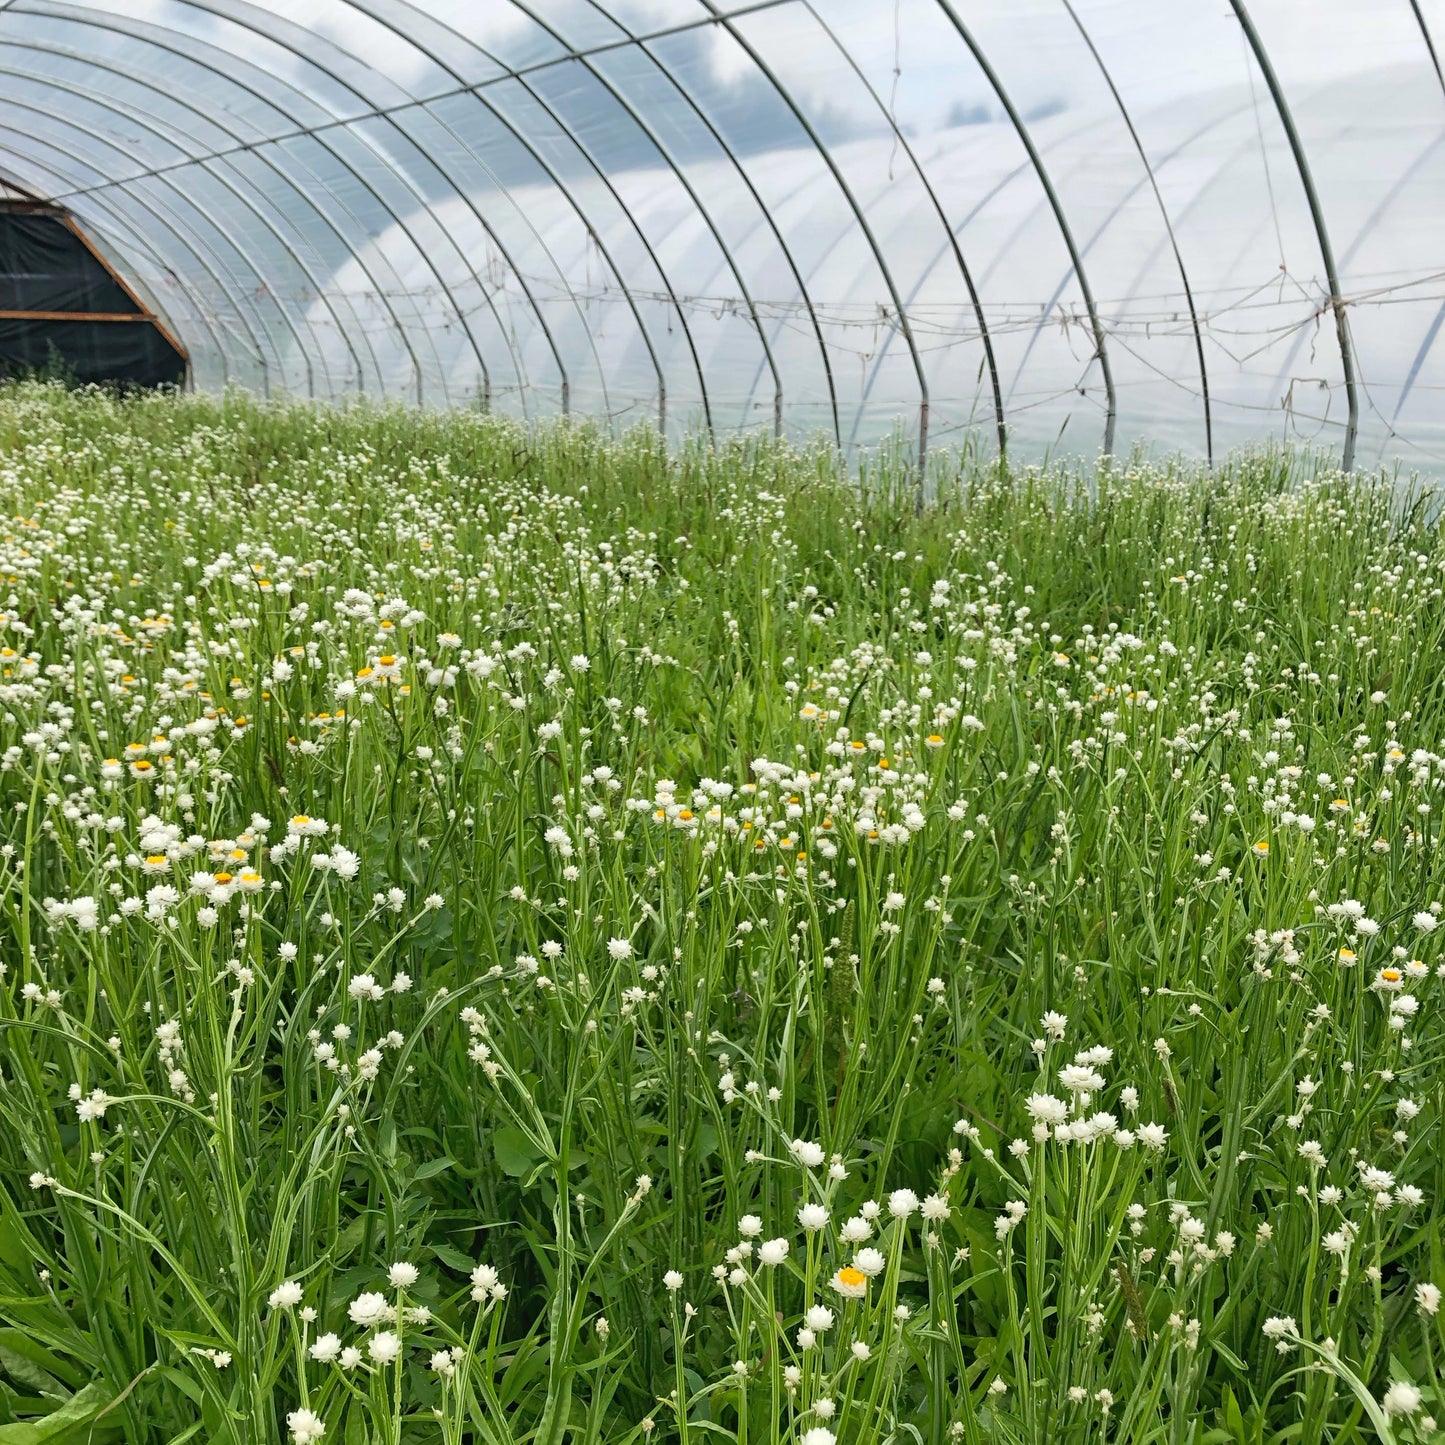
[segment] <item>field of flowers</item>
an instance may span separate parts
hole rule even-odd
[[[656,439],[397,410],[325,411],[222,399],[120,401],[29,385],[0,398],[0,1445],[360,1445],[1155,1441],[1197,1445],[1426,1440],[1437,1429],[1445,1278],[1440,823],[1445,762],[1445,541],[1425,498],[1276,455],[1239,459],[1215,473],[1121,465],[1095,478],[960,464],[919,514],[901,462],[843,479],[827,457],[756,444],[663,451]]]

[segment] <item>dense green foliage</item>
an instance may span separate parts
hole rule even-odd
[[[394,410],[318,410],[229,399],[113,399],[32,385],[0,393],[0,643],[0,1445],[28,1442],[758,1442],[1356,1441],[1425,1438],[1439,1405],[1442,1026],[1438,942],[1445,542],[1423,500],[1282,456],[1241,457],[1215,473],[1120,464],[1090,476],[958,464],[918,513],[901,461],[842,476],[829,457],[754,443],[664,451],[656,438]]]

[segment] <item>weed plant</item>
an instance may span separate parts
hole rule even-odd
[[[655,436],[376,408],[325,410],[224,398],[119,398],[27,384],[0,393],[0,1062],[0,1444],[636,1445],[637,1441],[1257,1444],[1427,1440],[1441,1406],[1442,983],[1439,834],[1445,759],[1445,542],[1423,495],[1286,454],[1241,455],[1216,470],[1120,463],[1091,472],[941,466],[920,514],[901,458],[842,475],[828,454],[749,441],[665,451]]]

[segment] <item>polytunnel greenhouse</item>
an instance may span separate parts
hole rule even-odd
[[[51,343],[102,376],[104,357],[206,390],[235,385],[274,397],[400,397],[423,404],[657,422],[667,433],[761,429],[857,447],[900,432],[923,449],[974,439],[1028,456],[1148,447],[1205,456],[1267,438],[1327,445],[1349,462],[1431,464],[1443,457],[1445,149],[1443,0],[1234,0],[1216,5],[1134,0],[434,0],[7,0],[0,8],[0,174],[7,186],[0,251],[14,305],[0,313],[0,358],[27,363]],[[74,231],[125,304],[19,276],[48,265],[4,238],[43,219]]]
[[[1445,0],[0,0],[0,1445],[1442,1445],[1445,1390]]]

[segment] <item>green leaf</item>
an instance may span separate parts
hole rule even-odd
[[[448,1156],[443,1157],[426,1162],[417,1169],[413,1177],[414,1181],[422,1181],[433,1177],[453,1167],[456,1161]]]
[[[475,1261],[459,1250],[449,1245],[442,1244],[432,1246],[432,1253],[441,1262],[453,1269],[469,1274],[474,1266]]]
[[[111,1402],[114,1393],[104,1384],[96,1380],[71,1397],[55,1411],[38,1420],[0,1425],[0,1445],[76,1445],[92,1432],[88,1428],[93,1418]]]
[[[201,1405],[205,1393],[199,1382],[186,1372],[170,1366],[163,1366],[160,1372],[164,1377],[197,1405]]]
[[[39,1343],[31,1333],[20,1329],[0,1328],[0,1366],[11,1379],[43,1395],[62,1400],[67,1398],[84,1383],[87,1374]]]
[[[1220,1342],[1216,1340],[1210,1342],[1210,1348],[1234,1369],[1242,1373],[1248,1373],[1248,1368],[1238,1355]],[[1228,1401],[1234,1404],[1235,1410],[1238,1411],[1238,1406],[1230,1392],[1228,1396]]]
[[[533,1171],[544,1159],[527,1136],[521,1131],[512,1127],[503,1127],[495,1132],[492,1137],[493,1151],[499,1168],[510,1177],[521,1179]]]

